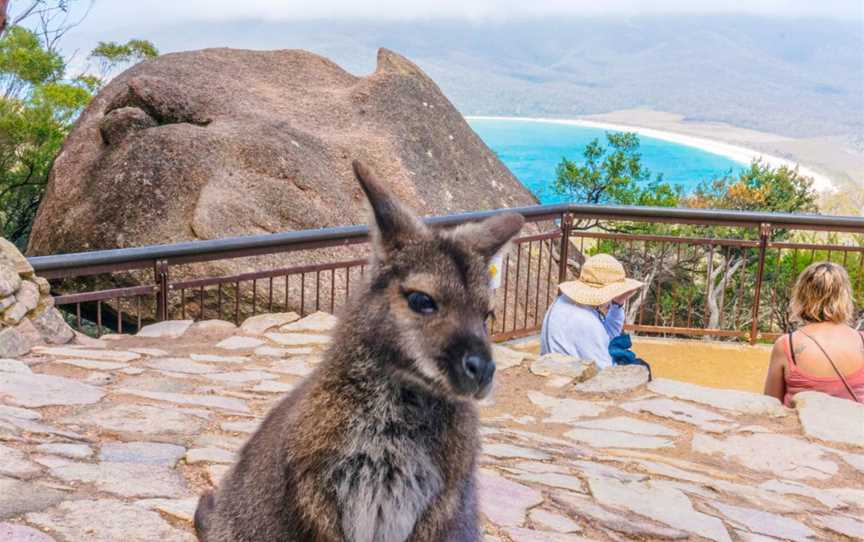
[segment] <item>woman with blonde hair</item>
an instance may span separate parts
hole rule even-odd
[[[775,343],[765,384],[765,394],[775,397],[791,407],[794,395],[802,391],[816,391],[859,402],[864,401],[864,334],[851,328],[855,315],[852,287],[848,274],[842,266],[829,262],[818,262],[810,265],[799,276],[794,286],[789,310],[792,321],[798,325],[796,330],[779,338]]]

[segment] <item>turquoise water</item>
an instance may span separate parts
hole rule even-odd
[[[504,120],[470,119],[469,124],[523,184],[528,188],[544,203],[558,203],[564,199],[555,193],[553,187],[556,167],[564,157],[581,163],[583,150],[588,143],[597,137],[604,144],[606,130],[602,129],[551,123]],[[695,148],[661,140],[640,136],[640,148],[643,166],[652,172],[652,177],[661,172],[664,180],[674,185],[680,185],[686,194],[700,183],[733,172],[741,171],[744,165],[730,159]]]

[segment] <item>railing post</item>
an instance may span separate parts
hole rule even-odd
[[[571,235],[573,216],[569,213],[563,213],[561,220],[561,230],[562,234],[561,239],[561,243],[559,249],[559,273],[558,282],[559,284],[565,281],[567,277],[567,264],[569,257],[570,233]]]
[[[156,298],[156,312],[155,317],[157,321],[162,321],[167,320],[168,310],[168,284],[169,280],[168,273],[168,264],[167,260],[154,260],[154,282],[157,287]]]
[[[768,223],[762,223],[760,226],[760,234],[757,272],[752,313],[752,319],[750,335],[750,343],[755,344],[759,335],[759,315],[761,292],[764,277],[764,273],[767,250],[772,230],[772,225]]]

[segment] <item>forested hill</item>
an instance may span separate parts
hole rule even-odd
[[[305,48],[324,55],[357,73],[373,71],[376,49],[384,45],[416,61],[441,87],[463,113],[562,117],[639,107],[679,113],[693,119],[726,122],[741,126],[797,137],[863,134],[864,130],[864,38],[859,21],[846,22],[806,19],[771,19],[737,16],[688,17],[541,19],[502,23],[453,21],[398,23],[343,21],[280,23],[244,22],[166,25],[142,33],[166,51],[212,46],[215,35],[223,46],[259,48]]]

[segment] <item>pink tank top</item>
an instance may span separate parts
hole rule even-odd
[[[840,378],[836,376],[826,377],[818,377],[809,375],[798,368],[792,346],[792,339],[791,334],[782,342],[788,362],[784,377],[786,385],[786,391],[783,404],[791,408],[794,395],[803,391],[816,391],[825,393],[836,397],[853,400]],[[847,382],[860,400],[864,399],[864,365],[857,370],[844,376]],[[864,331],[860,335],[864,343]]]

